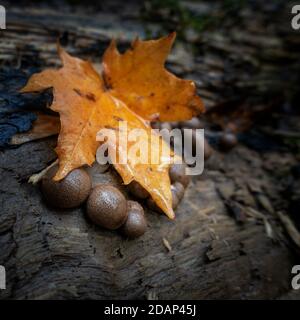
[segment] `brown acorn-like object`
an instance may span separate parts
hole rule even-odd
[[[172,208],[175,209],[176,209],[179,204],[180,200],[179,202],[179,198],[178,198],[176,189],[174,185],[171,185],[172,199]]]
[[[175,121],[171,122],[168,123],[170,124],[172,129],[180,127],[179,126],[179,122]]]
[[[97,185],[92,191],[87,201],[87,214],[90,219],[96,224],[105,228],[112,230],[118,229],[126,220],[128,215],[127,210],[127,202],[124,196],[117,188],[110,185]]]
[[[185,170],[186,166],[185,164],[175,164],[170,167],[169,173],[171,181],[171,183],[179,182],[186,188],[189,183],[190,179],[190,177],[185,174]]]
[[[175,182],[171,187],[173,187],[177,197],[178,197],[179,201],[179,203],[182,199],[184,195],[185,191],[185,189],[183,185],[179,182]]]
[[[121,231],[126,237],[131,238],[135,238],[139,237],[145,233],[147,228],[147,222],[145,217],[144,210],[140,204],[138,202],[134,201],[127,201],[128,215],[126,222],[125,222],[121,228]]]
[[[175,210],[181,201],[184,195],[185,190],[183,186],[180,182],[175,182],[175,183],[171,185],[172,199],[172,206]]]
[[[208,160],[211,156],[213,152],[212,148],[211,147],[206,139],[204,139],[204,160]]]
[[[237,145],[238,141],[236,135],[230,132],[225,132],[220,138],[219,143],[221,148],[226,151],[231,149]]]
[[[161,131],[163,129],[167,129],[168,131],[172,130],[172,127],[170,123],[168,122],[162,122],[160,126]]]
[[[134,181],[133,181],[128,185],[128,189],[132,195],[140,199],[145,199],[149,197],[149,195],[148,191],[143,188],[138,182]]]
[[[192,119],[185,121],[179,123],[179,125],[182,127],[180,128],[193,129],[199,129],[203,128],[203,125],[199,118],[195,117],[192,118]]]
[[[161,126],[160,122],[156,121],[152,121],[154,122],[151,122],[151,128],[154,129],[160,129],[161,127]]]
[[[85,201],[89,194],[91,189],[91,179],[88,173],[83,169],[76,169],[72,171],[63,179],[59,181],[54,181],[53,178],[57,171],[59,167],[55,166],[49,170],[46,175],[42,178],[41,185],[42,192],[45,199],[48,204],[55,207],[64,209],[78,207]]]
[[[151,125],[152,129],[160,129],[158,130],[166,129],[170,131],[171,129],[172,131],[172,127],[170,123],[168,122],[152,122]]]

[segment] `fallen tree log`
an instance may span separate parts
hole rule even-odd
[[[176,214],[177,218],[174,222],[153,212],[147,212],[149,227],[147,233],[139,240],[129,241],[116,234],[94,226],[86,219],[83,208],[64,212],[48,208],[43,201],[38,187],[28,184],[28,178],[43,169],[55,159],[54,146],[56,140],[50,138],[1,151],[0,162],[1,181],[0,204],[0,264],[6,267],[7,275],[7,289],[0,292],[0,297],[8,299],[213,299],[277,298],[291,291],[291,267],[298,262],[296,253],[273,213],[257,205],[257,190],[252,192],[247,183],[251,179],[264,183],[268,190],[265,196],[269,201],[280,196],[281,189],[276,184],[277,180],[265,167],[265,162],[269,155],[257,153],[243,146],[238,147],[225,157],[217,152],[209,162],[203,176],[194,178]],[[196,78],[200,95],[204,96],[207,107],[212,108],[233,101],[244,101],[252,97],[254,93],[262,99],[276,91],[282,83],[281,73],[286,66],[280,63],[281,59],[289,58],[289,68],[298,68],[297,59],[286,44],[292,37],[287,39],[274,37],[274,41],[265,42],[261,37],[255,38],[248,36],[257,31],[248,29],[245,36],[233,29],[229,35],[213,33],[204,33],[203,53],[195,58],[178,46],[168,64],[175,72]],[[133,30],[142,30],[140,24],[133,23],[130,30],[120,27],[119,20],[107,27],[107,16],[99,16],[92,19],[76,14],[65,15],[56,11],[25,11],[15,7],[8,15],[8,29],[1,33],[1,60],[7,68],[19,66],[25,69],[33,66],[40,68],[58,63],[55,47],[56,38],[61,37],[70,52],[99,61],[100,54],[113,35],[121,39],[121,46],[128,43],[133,37]],[[242,203],[243,222],[239,224],[230,216],[226,197]],[[288,166],[295,163],[294,157],[287,152],[277,157],[287,159]],[[261,63],[267,58],[262,53],[273,54],[272,66]],[[263,211],[262,216],[247,212],[248,207]],[[243,43],[245,39],[253,39],[251,44],[232,46],[234,42]],[[271,45],[276,46],[274,50],[262,51]],[[260,48],[252,44],[260,40]],[[243,77],[238,76],[243,69]],[[224,63],[224,56],[229,60]]]
[[[148,212],[149,225],[148,232],[139,240],[127,241],[118,235],[94,226],[85,219],[83,209],[61,212],[46,207],[37,188],[27,183],[28,177],[46,166],[55,156],[53,150],[54,141],[48,140],[24,144],[17,149],[7,150],[2,153],[0,162],[1,180],[0,263],[7,268],[7,290],[1,292],[2,298],[25,299],[72,299],[76,298],[119,299],[146,298],[155,296],[161,299],[250,298],[274,298],[289,290],[290,282],[290,271],[294,261],[294,256],[288,248],[284,238],[275,242],[267,236],[264,225],[254,220],[240,226],[227,214],[225,207],[217,192],[215,183],[210,179],[194,180],[189,187],[186,195],[177,212],[177,219],[173,222],[160,215]],[[165,247],[163,239],[167,240],[172,250]]]

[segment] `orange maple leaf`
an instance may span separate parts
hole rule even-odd
[[[133,42],[131,50],[127,50],[124,54],[120,54],[117,49],[115,41],[112,41],[110,45],[104,54],[103,60],[104,72],[104,78],[107,84],[112,88],[111,93],[127,104],[129,108],[145,119],[149,120],[168,121],[175,121],[188,120],[204,111],[204,106],[200,98],[196,93],[196,88],[193,81],[185,80],[179,78],[167,71],[164,67],[165,62],[176,36],[175,32],[158,40],[142,41],[138,39]]]
[[[200,98],[195,95],[195,88],[192,82],[179,79],[165,70],[163,64],[173,42],[175,34],[155,41],[134,41],[133,50],[124,54],[126,62],[122,63],[122,56],[117,53],[113,41],[104,56],[104,81],[89,62],[71,56],[58,45],[58,52],[63,64],[60,69],[48,69],[36,74],[32,75],[22,92],[40,91],[52,87],[54,97],[51,109],[58,112],[60,116],[61,127],[56,150],[59,160],[59,169],[54,179],[59,180],[63,178],[72,170],[87,164],[91,166],[95,159],[96,151],[100,143],[96,139],[97,132],[104,127],[118,132],[119,121],[126,121],[128,130],[137,128],[145,130],[149,135],[142,142],[153,148],[157,148],[149,137],[156,134],[152,132],[148,121],[153,113],[159,114],[159,119],[178,120],[188,119],[197,112],[203,111],[203,106]],[[169,175],[170,160],[160,155],[158,164],[136,164],[135,155],[127,155],[127,164],[113,164],[126,185],[134,180],[140,183],[150,194],[153,199],[169,218],[174,218],[174,213],[172,209],[172,198]],[[112,147],[121,158],[125,155],[122,145],[117,142]],[[152,55],[148,67],[146,58]],[[155,75],[154,80],[150,80],[152,71]],[[136,66],[132,60],[136,60]],[[143,71],[145,76],[143,80]]]

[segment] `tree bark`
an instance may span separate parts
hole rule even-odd
[[[7,271],[7,290],[1,292],[2,298],[21,299],[87,299],[121,299],[144,298],[156,296],[161,299],[252,298],[274,298],[289,290],[290,284],[290,271],[294,261],[294,257],[282,235],[275,242],[267,236],[264,225],[257,220],[249,220],[240,227],[228,214],[211,178],[193,179],[176,214],[176,221],[170,221],[165,217],[155,213],[147,212],[149,227],[145,235],[140,239],[129,241],[124,239],[116,233],[103,230],[89,223],[84,215],[84,208],[68,211],[56,211],[45,206],[38,188],[27,183],[28,176],[42,169],[55,158],[53,150],[54,141],[50,140],[28,143],[16,149],[3,151],[0,162],[1,174],[1,218],[0,222],[1,264],[5,266]],[[164,237],[173,248],[170,252],[163,244]]]
[[[298,258],[289,240],[278,222],[271,203],[281,197],[276,178],[266,168],[265,163],[272,155],[261,154],[240,145],[226,156],[216,152],[207,164],[204,174],[200,177],[194,177],[176,213],[176,221],[170,221],[165,217],[147,210],[148,230],[144,236],[136,240],[126,240],[117,233],[104,230],[93,225],[86,219],[83,208],[65,211],[59,211],[47,207],[44,203],[38,187],[28,184],[28,178],[43,169],[55,159],[55,139],[49,138],[2,151],[0,157],[1,188],[0,193],[0,264],[5,266],[7,274],[7,289],[0,291],[0,297],[8,299],[213,299],[229,298],[233,299],[264,298],[271,299],[288,296],[290,290],[291,270]],[[178,74],[196,80],[199,92],[209,109],[236,101],[248,101],[254,94],[262,100],[271,95],[282,85],[282,72],[287,68],[299,68],[298,54],[290,51],[291,44],[300,43],[291,33],[289,37],[278,37],[273,30],[271,34],[263,34],[253,21],[244,30],[237,30],[232,27],[227,31],[205,32],[201,41],[194,44],[202,47],[201,52],[194,58],[185,47],[176,47],[169,61],[169,67]],[[33,66],[40,68],[58,64],[55,43],[58,36],[62,37],[69,52],[100,62],[100,54],[113,36],[120,38],[121,46],[129,43],[134,37],[132,30],[139,30],[143,37],[143,30],[139,22],[133,21],[127,29],[122,27],[119,20],[112,22],[107,15],[99,15],[94,18],[73,14],[65,15],[56,11],[26,11],[16,8],[8,13],[8,29],[1,35],[1,61],[10,68],[18,66],[27,69]],[[283,155],[290,166],[295,163],[294,157],[287,152]],[[252,186],[262,182],[265,192]],[[267,198],[262,206],[257,204],[263,197]],[[282,63],[282,59],[288,59],[288,65]],[[238,200],[238,204],[228,200],[233,198]],[[241,216],[236,220],[237,209]],[[281,155],[276,161],[280,164]]]

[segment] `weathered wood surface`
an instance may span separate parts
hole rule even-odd
[[[276,199],[281,199],[282,188],[280,178],[269,172],[294,165],[296,160],[289,152],[260,154],[243,146],[238,147],[225,156],[217,152],[208,162],[203,176],[193,179],[183,201],[177,211],[176,222],[169,221],[164,217],[147,211],[149,226],[147,233],[141,238],[133,241],[125,240],[115,232],[108,232],[92,225],[84,216],[84,209],[58,212],[45,206],[38,188],[27,183],[28,177],[46,167],[56,157],[54,152],[55,138],[23,145],[17,148],[1,151],[0,158],[1,183],[0,188],[0,264],[7,268],[7,290],[0,292],[0,298],[21,299],[77,299],[98,298],[128,299],[137,298],[159,299],[276,298],[290,292],[291,267],[299,261],[291,242],[283,231],[275,213],[277,209]],[[295,68],[297,59],[285,41],[298,41],[293,36],[277,38],[272,42],[268,34],[262,34],[252,21],[243,31],[231,29],[214,33],[206,32],[201,43],[204,52],[195,58],[183,44],[176,47],[168,65],[178,74],[194,78],[197,82],[200,94],[209,108],[236,100],[247,100],[252,92],[262,97],[277,90],[282,78],[273,76],[287,67],[279,62],[289,56],[288,68]],[[112,36],[121,37],[121,44],[128,44],[136,30],[143,36],[143,29],[137,21],[123,22],[113,16],[99,15],[92,18],[79,14],[63,14],[56,11],[31,11],[16,8],[9,13],[7,30],[1,33],[0,58],[4,66],[25,68],[33,66],[41,67],[58,64],[55,48],[56,37],[61,36],[69,51],[92,59],[99,64],[100,55]],[[239,225],[230,212],[237,204],[240,209]],[[163,243],[164,237],[173,248],[170,252]],[[265,60],[272,61],[272,67],[261,63]],[[270,51],[274,59],[268,59]],[[254,44],[260,39],[259,47]],[[257,90],[259,83],[262,90]]]
[[[37,299],[56,298],[111,298],[115,299],[146,298],[154,295],[161,299],[178,298],[274,298],[289,290],[291,266],[294,262],[294,257],[288,248],[286,240],[280,233],[276,235],[277,241],[268,238],[264,225],[256,219],[248,219],[244,225],[238,226],[233,218],[229,216],[217,192],[216,185],[211,178],[195,179],[189,187],[186,195],[177,212],[177,219],[173,223],[162,216],[152,213],[146,213],[149,220],[149,230],[142,238],[132,241],[126,241],[117,234],[100,229],[89,223],[85,218],[83,209],[62,212],[58,212],[45,206],[37,187],[28,184],[27,180],[30,175],[42,169],[54,158],[53,141],[29,143],[16,149],[4,151],[1,155],[0,165],[1,171],[1,203],[0,238],[1,248],[0,263],[8,269],[7,290],[1,292],[2,297],[22,299],[33,298]],[[226,179],[219,171],[207,170],[207,175],[216,176]],[[169,252],[163,244],[163,238],[167,239],[173,249]]]

